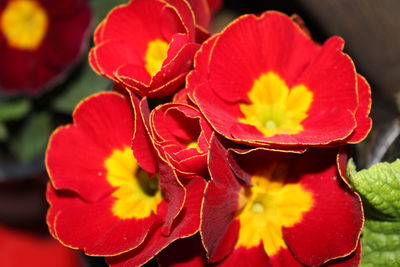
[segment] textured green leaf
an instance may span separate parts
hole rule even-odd
[[[56,111],[68,114],[70,114],[78,103],[83,99],[90,95],[100,91],[104,91],[110,89],[111,85],[111,81],[93,72],[88,63],[85,63],[82,67],[81,72],[77,78],[69,83],[67,87],[62,94],[59,95],[52,104],[53,107]]]
[[[98,19],[98,21],[101,21],[107,14],[112,8],[118,5],[123,4],[128,2],[128,0],[93,0],[91,1],[92,7]]]
[[[10,143],[10,147],[15,156],[22,162],[27,162],[39,157],[43,156],[51,131],[51,125],[50,114],[43,112],[34,114],[28,118],[23,126],[20,130],[18,134],[11,139]]]
[[[29,100],[27,99],[23,99],[19,100],[11,100],[7,101],[3,100],[0,104],[0,121],[16,120],[21,118],[26,115],[29,110],[30,110],[31,104]]]
[[[364,203],[366,210],[366,215],[372,217],[377,216],[389,220],[400,220],[400,159],[399,159],[392,163],[388,163],[384,162],[375,164],[368,169],[355,172],[354,165],[350,162],[348,166],[348,175],[356,191],[359,192],[364,201]]]
[[[379,221],[371,220],[366,220],[363,231],[362,242],[362,248],[361,267],[396,267],[400,266],[400,222]]]

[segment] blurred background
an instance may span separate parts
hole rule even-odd
[[[76,104],[85,97],[96,92],[110,89],[111,84],[108,80],[93,73],[87,62],[88,49],[92,46],[92,33],[98,23],[112,7],[125,2],[120,0],[58,0],[47,6],[50,16],[48,29],[54,31],[56,42],[43,47],[33,47],[29,54],[7,50],[4,40],[4,25],[0,30],[0,266],[10,267],[85,266],[106,266],[102,258],[87,257],[61,246],[49,236],[45,220],[47,206],[45,198],[45,187],[48,179],[44,165],[44,153],[50,133],[58,126],[71,122],[71,114]],[[225,0],[222,8],[215,19],[214,32],[218,31],[241,14],[250,13],[258,14],[266,10],[278,10],[289,15],[295,14],[299,15],[315,40],[321,44],[332,35],[339,35],[346,41],[345,52],[349,54],[354,61],[358,72],[367,78],[372,87],[373,103],[372,107],[373,129],[368,138],[354,149],[354,156],[360,169],[382,160],[391,161],[400,156],[399,141],[400,128],[399,117],[400,89],[400,0],[331,0],[327,1],[315,0],[249,0],[243,1]],[[44,79],[26,84],[11,83],[11,79],[24,81],[33,75],[28,73],[35,70],[35,76]],[[68,35],[72,44],[64,49],[60,49],[66,39],[61,34]],[[0,0],[0,15],[4,10],[9,0]],[[50,63],[55,57],[58,61],[63,58],[64,65],[58,66]],[[33,257],[21,257],[21,251]],[[145,266],[157,266],[154,260]],[[64,51],[71,51],[66,55],[60,55]],[[32,258],[24,263],[23,258]],[[71,38],[71,28],[75,32]],[[81,31],[77,35],[77,26]]]

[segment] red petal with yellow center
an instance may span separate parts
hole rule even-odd
[[[115,256],[135,248],[146,241],[149,232],[158,232],[164,235],[168,235],[185,220],[191,220],[191,216],[199,216],[199,212],[186,214],[182,211],[187,191],[170,166],[149,155],[154,152],[141,117],[138,98],[131,94],[133,109],[130,101],[120,93],[108,92],[95,95],[83,101],[74,113],[74,124],[60,128],[52,137],[49,143],[46,160],[48,170],[53,184],[58,190],[49,187],[47,195],[50,207],[47,219],[51,233],[64,244],[73,248],[82,249],[89,255]],[[194,190],[202,196],[205,181],[201,178]],[[146,169],[158,172],[157,177],[141,168],[142,162]],[[155,255],[149,253],[139,256],[149,259]],[[155,244],[154,249],[162,250],[164,242],[158,248]],[[134,152],[130,149],[131,141]],[[136,149],[142,149],[139,153]],[[134,155],[138,158],[136,162]]]
[[[132,152],[129,148],[134,133],[133,114],[130,101],[118,93],[100,93],[83,101],[74,112],[74,124],[60,128],[52,135],[46,154],[46,164],[52,183],[59,191],[55,191],[49,188],[48,199],[51,207],[48,216],[50,232],[67,246],[84,249],[86,253],[94,255],[115,255],[135,247],[143,241],[151,227],[156,223],[163,222],[164,216],[176,216],[177,211],[167,206],[166,201],[162,201],[161,194],[149,211],[127,210],[127,205],[136,201],[125,198],[130,191],[136,189],[124,183],[129,183],[130,176],[136,179],[134,169],[130,172],[130,168],[136,168]],[[173,190],[179,203],[183,201],[183,193]],[[93,227],[93,218],[96,218],[96,227]],[[134,138],[145,139],[137,134]],[[142,206],[146,206],[149,202],[143,202]],[[178,211],[182,204],[178,203]],[[164,193],[169,194],[169,188]],[[173,184],[170,180],[168,186]],[[119,234],[111,234],[115,231]],[[171,178],[176,181],[175,177]]]
[[[194,43],[194,26],[193,15],[187,2],[182,0],[164,1],[152,0],[148,1],[138,0],[118,7],[112,10],[96,31],[95,38],[96,45],[90,52],[89,60],[94,70],[100,74],[128,88],[141,96],[158,97],[165,97],[171,94],[183,84],[184,77],[191,68],[193,56],[199,45]],[[132,29],[135,29],[135,34],[132,34]]]
[[[147,170],[151,173],[153,169],[159,171],[160,179],[160,185],[168,202],[168,209],[164,219],[164,224],[162,227],[162,233],[166,235],[170,235],[171,228],[174,221],[180,212],[184,204],[186,197],[186,192],[171,166],[166,162],[155,156],[155,152],[153,148],[153,144],[149,137],[150,129],[149,119],[150,111],[145,97],[139,102],[138,98],[130,93],[135,112],[138,116],[135,117],[135,129],[136,129],[132,143],[133,152],[137,159],[141,167]]]
[[[205,180],[201,177],[192,176],[192,178],[187,180],[184,184],[187,194],[185,203],[181,212],[175,220],[174,224],[173,224],[169,235],[164,235],[159,229],[155,229],[149,233],[145,241],[136,249],[118,256],[105,259],[109,265],[113,267],[134,266],[139,266],[149,261],[152,257],[160,252],[164,248],[177,239],[191,236],[198,231],[200,223],[200,216],[199,216],[203,194],[206,184]]]
[[[55,188],[60,189],[72,190],[79,194],[84,200],[91,201],[97,201],[110,193],[115,189],[105,180],[106,169],[104,165],[104,160],[109,157],[114,149],[122,149],[130,146],[134,131],[133,126],[133,111],[129,100],[117,93],[108,92],[98,94],[81,102],[75,110],[73,114],[74,124],[58,128],[53,134],[50,139],[46,154],[46,164],[49,176]]]
[[[270,162],[270,169],[275,163],[279,164],[272,177],[283,171],[287,178],[281,190],[293,185],[300,186],[313,197],[311,208],[301,214],[301,220],[290,221],[294,213],[289,209],[281,209],[281,218],[288,218],[288,221],[282,220],[282,239],[295,258],[307,265],[320,265],[329,260],[351,254],[356,249],[363,222],[363,215],[360,198],[345,185],[341,180],[336,162],[337,149],[325,149],[311,150],[301,155],[293,155],[264,151],[260,149],[255,149],[247,154],[238,154],[234,155],[239,166],[242,166],[242,170],[250,175]],[[300,198],[283,200],[287,207],[301,203]],[[271,261],[274,261],[274,254],[270,254]],[[291,195],[295,196],[295,190]]]
[[[195,102],[216,131],[226,137],[235,141],[256,145],[294,146],[331,143],[346,139],[357,126],[356,112],[369,104],[368,97],[358,99],[357,76],[351,59],[342,52],[343,42],[340,38],[334,37],[330,39],[322,46],[314,43],[288,16],[275,12],[266,12],[260,18],[250,15],[239,18],[217,36],[203,44],[196,57],[194,71],[188,76],[188,88]],[[360,111],[360,116],[367,117],[368,112]],[[365,128],[364,123],[360,123],[360,129]],[[358,104],[358,100],[366,102]]]
[[[206,190],[202,213],[202,222],[201,233],[210,261],[214,262],[222,259],[240,247],[248,249],[258,246],[261,242],[273,266],[288,266],[288,262],[299,262],[313,266],[320,265],[330,260],[349,255],[356,249],[363,222],[363,213],[359,197],[346,186],[341,180],[336,163],[337,149],[330,148],[311,150],[300,155],[274,152],[260,148],[249,150],[227,150],[213,138],[210,153],[210,164],[211,180]],[[231,226],[239,223],[239,229]],[[247,186],[251,183],[252,187]]]
[[[111,196],[105,198],[100,201],[93,203],[89,203],[82,201],[74,192],[56,191],[51,187],[48,187],[47,197],[50,204],[50,211],[47,219],[51,230],[59,241],[66,246],[77,249],[83,249],[87,255],[116,255],[136,247],[143,242],[147,235],[149,230],[157,223],[162,223],[162,219],[158,218],[154,215],[141,220],[131,219],[122,220],[111,212],[113,206],[115,202],[115,198]],[[166,205],[165,202],[159,206],[160,213],[165,213]]]
[[[336,167],[331,167],[323,173],[325,178],[318,177],[314,174],[310,174],[302,178],[301,184],[314,193],[315,205],[311,211],[304,215],[303,221],[289,228],[283,228],[284,237],[289,247],[297,258],[304,263],[310,265],[319,265],[333,258],[346,256],[352,253],[357,247],[360,233],[363,223],[363,213],[359,196],[347,188],[345,184],[341,182],[340,176]],[[314,169],[317,170],[325,165],[327,160],[335,161],[336,154],[332,151],[327,153],[320,151],[315,153],[310,159],[315,165]],[[308,163],[299,162],[299,165]],[[322,161],[321,157],[326,157]],[[322,221],[320,216],[324,216]],[[307,239],[307,243],[302,241]]]
[[[145,51],[149,40],[160,38],[169,42],[175,33],[185,33],[186,30],[176,11],[172,6],[167,4],[163,1],[151,0],[152,1],[142,0],[138,0],[115,8],[110,12],[101,24],[102,30],[101,38],[96,44],[110,40],[128,40],[136,44],[131,48],[139,53]],[[136,34],[132,34],[132,29],[135,29]]]

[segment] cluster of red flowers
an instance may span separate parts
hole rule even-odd
[[[88,35],[91,18],[91,10],[87,0],[0,0],[0,93],[13,94],[17,93],[36,94],[47,87],[54,86],[79,58],[86,43],[84,38]]]
[[[291,18],[278,12],[265,12],[259,16],[247,15],[238,18],[219,33],[212,35],[208,32],[211,19],[220,6],[219,0],[132,0],[127,4],[115,7],[98,27],[94,37],[95,46],[90,52],[89,59],[94,71],[116,82],[113,92],[103,92],[83,100],[73,114],[74,124],[58,128],[50,139],[46,155],[46,164],[51,181],[47,193],[50,206],[47,220],[52,235],[66,246],[83,250],[87,255],[104,256],[110,266],[140,266],[157,255],[160,266],[356,266],[360,259],[359,238],[364,219],[360,197],[351,188],[346,179],[347,145],[357,143],[364,139],[371,127],[369,115],[371,100],[369,84],[356,72],[352,59],[342,51],[344,41],[334,36],[321,45],[313,42],[308,33]]]

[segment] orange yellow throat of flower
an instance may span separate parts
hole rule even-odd
[[[280,76],[273,72],[264,73],[259,78],[255,80],[251,89],[247,94],[251,104],[240,104],[240,109],[244,118],[239,118],[239,122],[245,123],[255,127],[267,137],[277,134],[297,134],[303,130],[301,123],[307,116],[307,113],[310,108],[313,98],[313,94],[306,86],[301,84],[289,89],[285,82]]]
[[[122,219],[140,219],[148,217],[153,213],[156,213],[158,205],[162,200],[162,193],[159,187],[158,178],[154,177],[150,178],[146,172],[139,167],[129,147],[125,147],[123,150],[115,149],[109,157],[105,160],[106,178],[110,185],[117,188],[112,195],[116,199],[112,207],[112,213],[116,216]]]
[[[1,30],[10,46],[18,49],[27,50],[34,50],[38,48],[45,36],[48,26],[48,17],[45,9],[40,4],[40,3],[34,0],[10,0],[1,15],[0,26]]]
[[[312,193],[306,190],[299,184],[284,184],[284,176],[273,177],[272,173],[263,173],[265,174],[253,176],[251,181],[253,186],[242,189],[239,199],[239,204],[242,208],[238,216],[240,223],[239,237],[236,246],[248,248],[258,246],[262,240],[267,255],[272,256],[276,254],[282,248],[287,248],[282,233],[282,227],[290,227],[302,221],[303,215],[313,207],[313,200]]]
[[[147,49],[145,55],[145,68],[148,73],[152,76],[154,76],[161,68],[163,63],[167,56],[168,47],[168,43],[162,40],[158,39],[151,41],[148,44]]]

